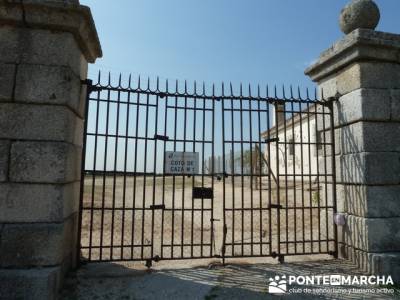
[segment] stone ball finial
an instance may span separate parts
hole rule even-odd
[[[378,7],[373,0],[354,0],[344,7],[341,12],[340,17],[340,27],[343,32],[347,34],[358,28],[369,29],[374,30],[378,24],[380,19],[380,12]]]

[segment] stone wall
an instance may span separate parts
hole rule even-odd
[[[65,272],[77,265],[76,259],[79,200],[79,189],[86,91],[80,82],[87,77],[87,65],[101,55],[101,49],[90,11],[87,7],[80,6],[78,1],[35,0],[13,1],[0,1],[0,295],[1,299],[25,298],[34,299],[52,299],[56,297]]]
[[[325,98],[338,97],[334,104],[335,150],[338,211],[346,216],[346,225],[338,227],[339,256],[351,260],[364,270],[372,274],[392,275],[395,280],[400,280],[400,123],[400,60],[398,54],[400,50],[400,35],[377,32],[371,29],[356,29],[323,53],[318,62],[305,71],[320,86]]]

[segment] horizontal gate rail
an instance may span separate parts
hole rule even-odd
[[[335,99],[318,98],[316,89],[312,95],[307,88],[302,96],[300,89],[281,89],[265,87],[262,93],[259,85],[245,93],[242,84],[235,92],[232,85],[212,86],[208,93],[204,83],[198,87],[195,81],[190,87],[186,81],[180,86],[176,80],[172,89],[168,80],[162,86],[159,79],[152,85],[149,79],[144,83],[139,77],[135,83],[130,75],[124,84],[120,74],[115,84],[109,74],[104,82],[100,72],[96,83],[90,80],[83,81],[88,87],[81,193],[79,254],[82,260],[95,261],[145,261],[149,267],[152,261],[195,258],[278,257],[281,262],[288,255],[337,254],[337,231],[333,218],[336,208],[336,192],[332,103]]]

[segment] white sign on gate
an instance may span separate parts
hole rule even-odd
[[[191,175],[199,173],[199,153],[195,152],[175,152],[165,151],[165,173],[170,174],[180,174]]]

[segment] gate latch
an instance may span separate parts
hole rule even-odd
[[[151,204],[150,209],[154,210],[158,210],[162,209],[160,210],[165,210],[165,205],[163,204],[161,205],[152,205]]]
[[[271,209],[272,208],[283,209],[283,206],[278,204],[272,204],[268,207]]]

